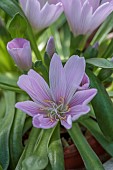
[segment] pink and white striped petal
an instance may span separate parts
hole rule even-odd
[[[82,116],[86,114],[90,111],[90,107],[86,105],[76,105],[78,106],[71,107],[70,116],[71,114],[72,120],[73,121],[74,121],[78,119]]]
[[[69,104],[72,108],[73,107],[77,105],[87,105],[94,97],[97,93],[97,90],[95,89],[89,89],[85,90],[77,91],[73,97]]]
[[[58,120],[52,120],[49,118],[47,118],[42,115],[37,115],[33,117],[33,121],[31,122],[33,122],[33,126],[37,128],[41,128],[46,129],[53,128],[55,125],[56,127],[56,125],[58,122]]]
[[[66,76],[66,88],[67,86],[66,90],[65,101],[67,103],[69,103],[73,95],[79,86],[82,80],[85,73],[85,61],[83,57],[76,56],[72,56],[67,62],[64,67],[65,72]]]
[[[65,98],[66,88],[66,78],[64,69],[61,62],[60,57],[56,54],[54,54],[51,60],[49,73],[50,87],[52,96],[55,101],[58,102],[62,99],[60,98]]]
[[[34,116],[40,113],[40,105],[37,104],[37,103],[30,101],[23,101],[25,102],[20,102],[16,103],[15,107],[19,109],[28,114],[28,115],[33,117]]]

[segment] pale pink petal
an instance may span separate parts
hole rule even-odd
[[[42,115],[37,115],[33,117],[33,121],[32,122],[34,127],[39,128],[47,129],[52,128],[58,123],[58,120],[53,119],[55,120],[51,119],[53,120],[49,119],[51,118],[47,118]]]
[[[66,86],[67,86],[65,98],[65,102],[68,103],[71,99],[73,95],[79,86],[82,80],[85,73],[85,61],[83,57],[76,56],[72,56],[67,62],[64,67],[64,68],[66,75]]]
[[[26,10],[26,7],[27,3],[29,0],[24,1],[26,0],[19,0],[19,2],[21,6],[24,11]]]
[[[40,8],[42,9],[45,4],[46,4],[47,0],[38,0],[40,4]]]
[[[67,119],[61,119],[61,125],[63,125],[66,129],[70,129],[72,126],[72,120],[71,115],[67,115],[66,118]]]
[[[58,3],[62,1],[60,0],[48,0],[49,4],[57,4]]]
[[[63,2],[64,12],[66,17],[69,24],[70,28],[74,35],[78,34],[78,28],[80,20],[81,10],[81,4],[80,0],[61,0],[62,4]]]
[[[95,89],[89,89],[85,90],[77,91],[73,97],[69,104],[71,107],[78,105],[85,105],[89,103],[94,97],[97,93],[97,90]]]
[[[90,24],[90,28],[89,32],[91,32],[97,28],[107,17],[113,10],[113,4],[112,4],[108,2],[107,2],[103,4],[97,8],[92,17],[92,20]]]
[[[89,78],[86,73],[85,74],[79,87],[78,90],[84,90],[89,88],[89,84],[90,84]]]
[[[28,19],[30,23],[34,29],[37,29],[37,23],[38,25],[40,20],[41,20],[40,16],[40,12],[41,8],[40,10],[40,4],[38,0],[21,0],[20,3],[22,6],[23,7],[24,6],[23,10]],[[26,5],[25,2],[22,1],[26,1]]]
[[[91,19],[92,21],[92,17],[93,9],[91,5],[88,0],[86,1],[85,2],[83,5],[80,18],[79,25],[79,34],[83,33],[81,34],[87,34],[88,32],[87,31],[89,30]]]
[[[102,4],[108,2],[113,2],[113,0],[102,0],[101,3]]]
[[[62,4],[60,3],[55,4],[57,5],[46,3],[43,7],[40,13],[40,17],[41,17],[40,21],[37,26],[37,28],[38,26],[40,30],[47,27],[57,20],[58,17],[59,19],[59,17],[63,11]]]
[[[107,17],[113,10],[113,0],[102,0],[102,2],[99,0],[61,0],[63,4],[65,16],[66,16],[68,23],[70,27],[70,29],[74,35],[75,36],[83,34],[84,35],[88,35],[92,33]]]
[[[50,100],[53,99],[51,97],[51,93],[48,85],[45,80],[44,80],[42,76],[39,75],[41,74],[39,74],[32,69],[30,69],[29,73],[28,71],[28,76],[32,78],[33,80],[34,78],[34,82],[35,81],[37,85],[36,86],[41,88],[41,91],[44,91],[44,95],[45,93],[47,97],[46,98]],[[36,90],[37,92],[37,89]]]
[[[35,94],[30,81],[29,77],[26,75],[22,75],[21,77],[20,75],[18,82],[17,83],[19,87],[27,93],[28,93],[31,98],[36,102],[38,102],[38,104],[40,103],[41,105],[40,101],[39,103],[37,99],[37,95]]]
[[[34,30],[37,32],[38,32],[43,29],[47,27],[57,20],[59,16],[60,16],[63,11],[62,3],[61,2],[52,4],[45,0],[20,0],[20,3],[22,7],[25,14]]]
[[[89,0],[89,2],[93,8],[93,12],[94,11],[98,8],[100,4],[100,0]]]
[[[38,82],[35,81],[35,79],[30,77],[31,76],[25,75],[21,75],[23,76],[20,76],[18,81],[17,83],[20,88],[27,92],[32,99],[37,103],[42,106],[44,105],[45,106],[49,104],[44,100],[51,100],[51,97],[50,99],[48,93],[46,93],[47,91],[44,87],[44,86],[41,87]]]
[[[28,114],[28,115],[33,117],[34,116],[38,114],[40,110],[39,106],[40,107],[37,103],[30,101],[23,101],[25,102],[20,102],[16,103],[15,107],[19,109]]]
[[[60,58],[57,54],[54,54],[51,60],[50,67],[49,75],[50,83],[50,87],[53,97],[53,99],[57,102],[59,102],[60,101],[63,96],[63,98],[65,97],[66,87],[66,83],[65,72],[62,65]]]
[[[82,7],[83,5],[86,1],[87,0],[80,0]]]
[[[70,113],[69,113],[71,116],[73,121],[77,120],[77,119],[86,114],[90,111],[90,107],[86,105],[76,105],[78,106],[71,107]]]

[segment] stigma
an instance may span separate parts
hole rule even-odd
[[[70,107],[67,105],[65,105],[64,100],[63,96],[62,98],[61,96],[60,99],[58,103],[54,102],[56,101],[48,100],[44,100],[44,102],[48,103],[48,106],[40,108],[40,112],[41,111],[45,112],[45,117],[50,118],[50,121],[53,122],[55,120],[66,120],[66,115],[69,111],[70,113]]]

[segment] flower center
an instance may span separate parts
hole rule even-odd
[[[55,120],[61,119],[59,120],[65,120],[66,118],[66,112],[67,114],[70,110],[69,106],[64,104],[64,98],[60,98],[62,99],[58,102],[58,104],[53,101],[47,100],[45,102],[49,103],[49,106],[47,107],[40,108],[40,110],[45,111],[47,113],[46,117],[49,117],[51,120],[52,122],[55,118]]]

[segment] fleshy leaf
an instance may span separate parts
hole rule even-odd
[[[24,37],[25,32],[26,34],[27,27],[27,23],[25,19],[18,13],[17,12],[10,22],[8,29],[10,33],[12,38],[15,38]]]
[[[105,170],[104,169],[99,159],[92,149],[91,148],[87,141],[83,135],[78,125],[79,124],[73,123],[73,127],[69,130],[68,131],[72,139],[80,153],[81,156],[84,162],[86,169],[89,170],[94,169],[95,166],[95,169],[101,170]]]
[[[104,68],[113,68],[113,62],[107,60],[103,58],[90,58],[92,59],[88,59],[85,61],[89,64],[93,65],[97,67]]]

